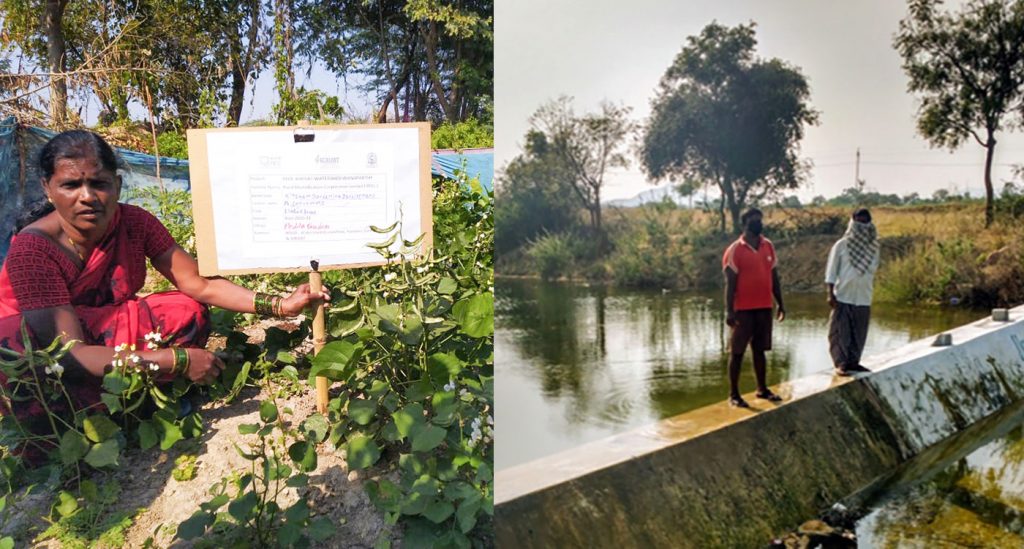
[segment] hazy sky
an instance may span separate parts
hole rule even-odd
[[[905,90],[907,81],[892,43],[900,19],[905,15],[905,3],[894,0],[875,0],[856,2],[796,0],[746,1],[593,0],[587,3],[564,0],[497,0],[495,11],[495,80],[496,170],[520,153],[529,118],[538,106],[562,94],[572,96],[577,113],[594,110],[603,98],[633,107],[634,118],[643,122],[648,116],[656,85],[686,41],[714,20],[730,26],[756,21],[757,57],[776,57],[800,68],[811,84],[811,106],[820,112],[820,125],[809,128],[802,143],[802,155],[816,164],[807,183],[797,194],[805,201],[816,195],[834,196],[855,182],[855,149],[861,148],[861,177],[872,191],[903,194],[917,192],[927,197],[939,188],[979,191],[983,188],[984,149],[972,139],[954,153],[932,148],[915,133],[916,99]],[[997,194],[1010,175],[1009,164],[1024,163],[1024,134],[1002,133],[998,138],[993,179]],[[606,199],[629,197],[652,187],[634,160],[630,169],[615,169],[602,196]]]

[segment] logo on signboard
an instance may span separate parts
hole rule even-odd
[[[317,155],[315,158],[315,162],[319,164],[335,165],[339,164],[339,156],[333,156],[329,157]]]
[[[367,156],[367,168],[376,168],[378,161],[376,153],[370,152]]]
[[[259,158],[259,162],[262,167],[280,167],[281,163],[281,156],[268,156],[260,155]]]

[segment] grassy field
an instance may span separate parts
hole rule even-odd
[[[983,204],[977,201],[901,207],[879,207],[872,210],[882,244],[882,265],[876,279],[876,299],[884,301],[946,303],[980,306],[1012,305],[1024,301],[1024,228],[1018,219],[1004,214],[990,227],[985,229]],[[719,232],[717,214],[658,205],[633,208],[609,209],[605,217],[609,249],[595,250],[595,239],[581,232],[547,235],[498,258],[497,270],[500,275],[587,279],[621,285],[672,288],[712,288],[722,286],[720,263],[723,249],[736,237]],[[816,291],[822,289],[825,265],[829,249],[845,230],[850,211],[842,208],[823,207],[794,209],[766,208],[765,233],[776,245],[780,261],[780,274],[786,291]]]

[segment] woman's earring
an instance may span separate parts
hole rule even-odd
[[[52,198],[48,196],[47,199],[47,201],[51,204],[53,204],[53,202]]]

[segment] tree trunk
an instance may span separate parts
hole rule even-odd
[[[988,228],[991,224],[993,220],[993,204],[994,198],[993,187],[991,179],[991,170],[996,142],[991,131],[989,131],[986,146],[985,172],[984,173],[986,193],[985,222],[985,227]]]
[[[435,23],[432,21],[426,24],[428,30],[424,31],[424,39],[428,65],[428,75],[433,87],[438,102],[445,114],[447,120],[453,123],[457,121],[454,115],[451,103],[445,93],[438,66],[436,57],[437,39],[437,31]]]
[[[246,72],[239,62],[232,63],[232,91],[227,116],[227,125],[230,127],[238,127],[244,104],[244,98],[246,83]]]
[[[231,54],[235,60],[232,64],[232,92],[227,117],[228,126],[238,126],[244,105],[245,90],[248,76],[254,69],[256,62],[256,53],[259,46],[259,35],[261,16],[261,7],[259,1],[251,1],[248,6],[250,19],[247,34],[247,42],[243,55],[240,28],[231,28]]]
[[[66,69],[65,57],[66,49],[63,31],[62,19],[68,0],[46,0],[44,22],[47,38],[47,58],[49,69],[51,73],[50,100],[50,116],[53,123],[59,127],[67,121],[67,99],[68,95],[66,78],[62,75]]]

